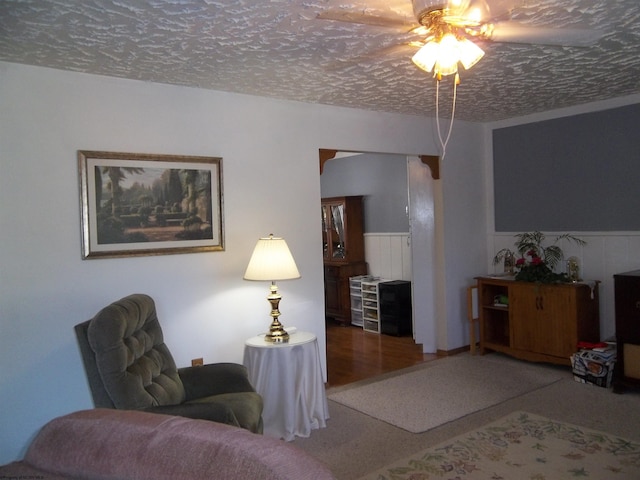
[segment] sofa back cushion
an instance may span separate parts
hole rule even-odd
[[[154,406],[179,404],[185,400],[185,391],[174,360],[165,343],[153,299],[145,294],[132,294],[102,309],[90,322],[87,331],[88,341],[95,356],[96,366],[105,389],[117,409],[142,409]]]
[[[53,420],[43,427],[30,446],[21,465],[41,474],[30,478],[49,478],[58,474],[62,478],[116,480],[188,480],[211,479],[292,480],[335,480],[330,471],[318,461],[303,451],[283,441],[255,434],[243,429],[219,423],[143,412],[106,409],[96,409],[76,412]],[[20,465],[13,465],[16,472]]]

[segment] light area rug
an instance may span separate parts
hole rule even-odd
[[[412,433],[420,433],[553,383],[566,377],[567,372],[555,367],[524,362],[500,355],[474,356],[464,354],[429,362],[424,368],[352,388],[330,393],[327,398]]]
[[[367,475],[360,480],[424,480],[428,479],[485,480],[558,480],[578,478],[593,480],[640,480],[640,443],[631,441],[601,432],[523,412],[515,412],[478,430],[462,435]]]

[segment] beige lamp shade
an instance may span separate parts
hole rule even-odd
[[[283,238],[271,236],[259,239],[255,247],[243,278],[247,280],[264,281],[274,281],[281,280],[296,279],[301,277],[295,262],[286,242]]]

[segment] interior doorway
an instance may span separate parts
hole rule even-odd
[[[320,150],[321,176],[324,168],[343,169],[340,174],[350,187],[344,190],[328,189],[323,188],[323,177],[321,177],[321,197],[329,197],[360,194],[366,196],[370,189],[380,185],[375,182],[392,183],[401,191],[392,192],[396,199],[390,204],[395,204],[396,212],[391,212],[384,206],[376,205],[375,209],[377,217],[385,214],[399,216],[397,203],[399,196],[403,199],[402,213],[404,224],[396,222],[391,230],[407,232],[410,245],[410,270],[408,279],[419,294],[413,295],[414,321],[413,336],[416,342],[422,344],[424,353],[436,353],[435,298],[435,250],[437,246],[435,231],[436,203],[436,193],[434,189],[434,179],[437,179],[439,172],[432,172],[438,167],[437,157],[424,157],[393,154],[362,152],[341,152]],[[389,173],[388,167],[380,172],[373,170],[380,164],[375,161],[394,163],[393,169],[402,171],[403,181],[398,188],[397,179]],[[428,165],[426,159],[435,159],[435,163]],[[362,184],[367,181],[372,181],[373,185]]]

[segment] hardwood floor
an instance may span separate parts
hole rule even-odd
[[[414,365],[420,363],[438,358],[436,354],[423,354],[421,345],[417,345],[410,336],[398,337],[365,332],[361,327],[351,326],[342,326],[328,319],[326,324],[327,344],[327,358],[328,378],[327,387],[335,387]]]

